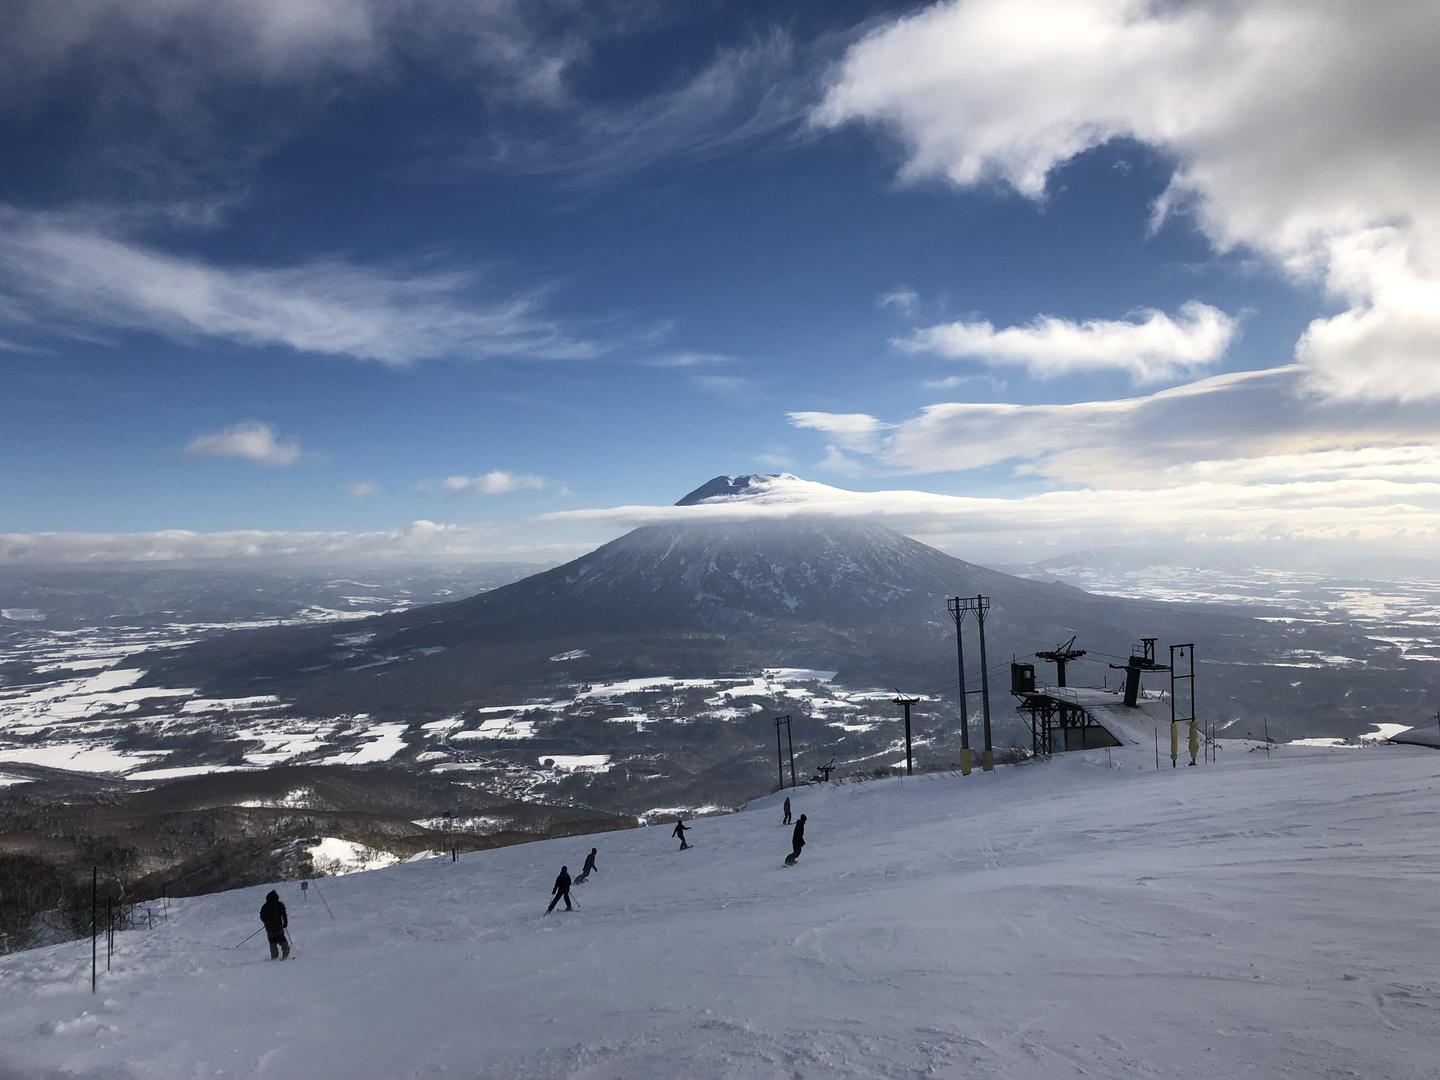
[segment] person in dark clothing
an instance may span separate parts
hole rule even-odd
[[[792,821],[792,811],[790,799],[787,796],[784,801],[783,810],[783,819],[782,824],[790,824]]]
[[[680,850],[686,850],[689,846],[685,838],[686,827],[682,819],[678,821],[671,836],[680,838],[681,845]]]
[[[552,889],[552,899],[547,910],[547,915],[554,909],[561,899],[563,898],[567,912],[573,910],[569,893],[571,885],[571,879],[566,866],[563,865]]]
[[[807,817],[802,813],[795,824],[792,837],[792,853],[785,860],[786,865],[794,865],[800,854],[805,843],[804,830]]]
[[[260,918],[267,934],[271,959],[288,959],[290,948],[286,933],[288,926],[288,916],[285,905],[280,900],[277,892],[273,890],[268,893],[264,904],[260,910]]]
[[[590,874],[598,869],[596,865],[596,857],[597,849],[592,847],[585,860],[582,872],[575,880],[576,885],[577,884],[586,882]]]

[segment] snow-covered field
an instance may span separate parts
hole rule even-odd
[[[797,789],[794,810],[809,814],[808,847],[795,869],[781,867],[789,842],[773,795],[741,813],[695,821],[690,852],[679,853],[666,825],[437,859],[322,882],[333,915],[284,884],[298,958],[272,964],[261,941],[233,948],[257,923],[264,887],[173,903],[168,924],[119,936],[114,971],[89,995],[89,943],[66,944],[0,959],[0,1075],[33,1078],[382,1078],[965,1077],[1036,1080],[1064,1077],[1430,1079],[1440,1017],[1440,937],[1434,930],[1440,870],[1440,754],[1419,748],[1277,748],[1271,758],[1229,742],[1218,765],[1154,771],[1138,751],[1094,752],[962,779],[952,775]],[[592,843],[599,847],[599,872],[577,892],[579,910],[541,918],[550,884],[562,861],[575,871]]]

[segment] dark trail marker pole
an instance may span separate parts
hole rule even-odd
[[[777,749],[777,771],[778,775],[777,786],[777,790],[784,788],[784,769],[782,747],[780,735],[780,719],[776,718],[774,722],[775,726]]]
[[[98,974],[98,867],[92,866],[92,994],[96,993]]]
[[[113,935],[114,929],[113,906],[113,900],[107,897],[107,973],[111,971],[111,961],[113,954]]]
[[[903,707],[904,719],[906,758],[906,775],[913,775],[912,761],[911,707],[919,698],[907,697],[899,693],[897,688],[897,696],[893,702]]]
[[[1271,741],[1268,732],[1268,715],[1263,718],[1267,756],[1267,761],[1271,755]]]

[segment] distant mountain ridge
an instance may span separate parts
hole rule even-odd
[[[1298,646],[1359,657],[1363,640],[1346,628],[1260,623],[1242,609],[1142,601],[1089,594],[1059,582],[1030,580],[966,562],[873,522],[804,514],[803,494],[835,490],[785,474],[718,476],[683,496],[681,506],[794,500],[784,514],[642,526],[568,563],[473,597],[332,627],[298,627],[227,635],[178,652],[145,658],[154,678],[226,694],[273,693],[318,710],[344,708],[384,714],[437,715],[574,681],[682,674],[709,675],[738,668],[787,665],[837,671],[840,683],[864,686],[930,687],[955,680],[955,630],[946,608],[946,597],[985,594],[992,602],[987,626],[993,701],[1009,716],[1005,662],[1075,636],[1092,655],[1071,680],[1099,685],[1142,635],[1170,642],[1198,641],[1205,662],[1242,665],[1233,684],[1201,683],[1210,706],[1236,715],[1257,692],[1284,694],[1287,673],[1263,664]],[[967,629],[968,679],[979,681],[978,636],[973,621]]]

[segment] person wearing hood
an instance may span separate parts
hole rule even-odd
[[[260,910],[260,918],[267,934],[271,959],[288,959],[291,951],[286,932],[288,925],[288,915],[285,906],[274,889],[267,894],[264,904]]]
[[[804,832],[807,816],[802,813],[795,823],[792,838],[792,853],[785,860],[785,864],[793,866],[798,859],[805,844]]]
[[[567,912],[573,910],[570,895],[571,879],[567,867],[563,865],[552,889],[552,899],[546,911],[547,916],[554,909],[561,899],[563,898]]]

